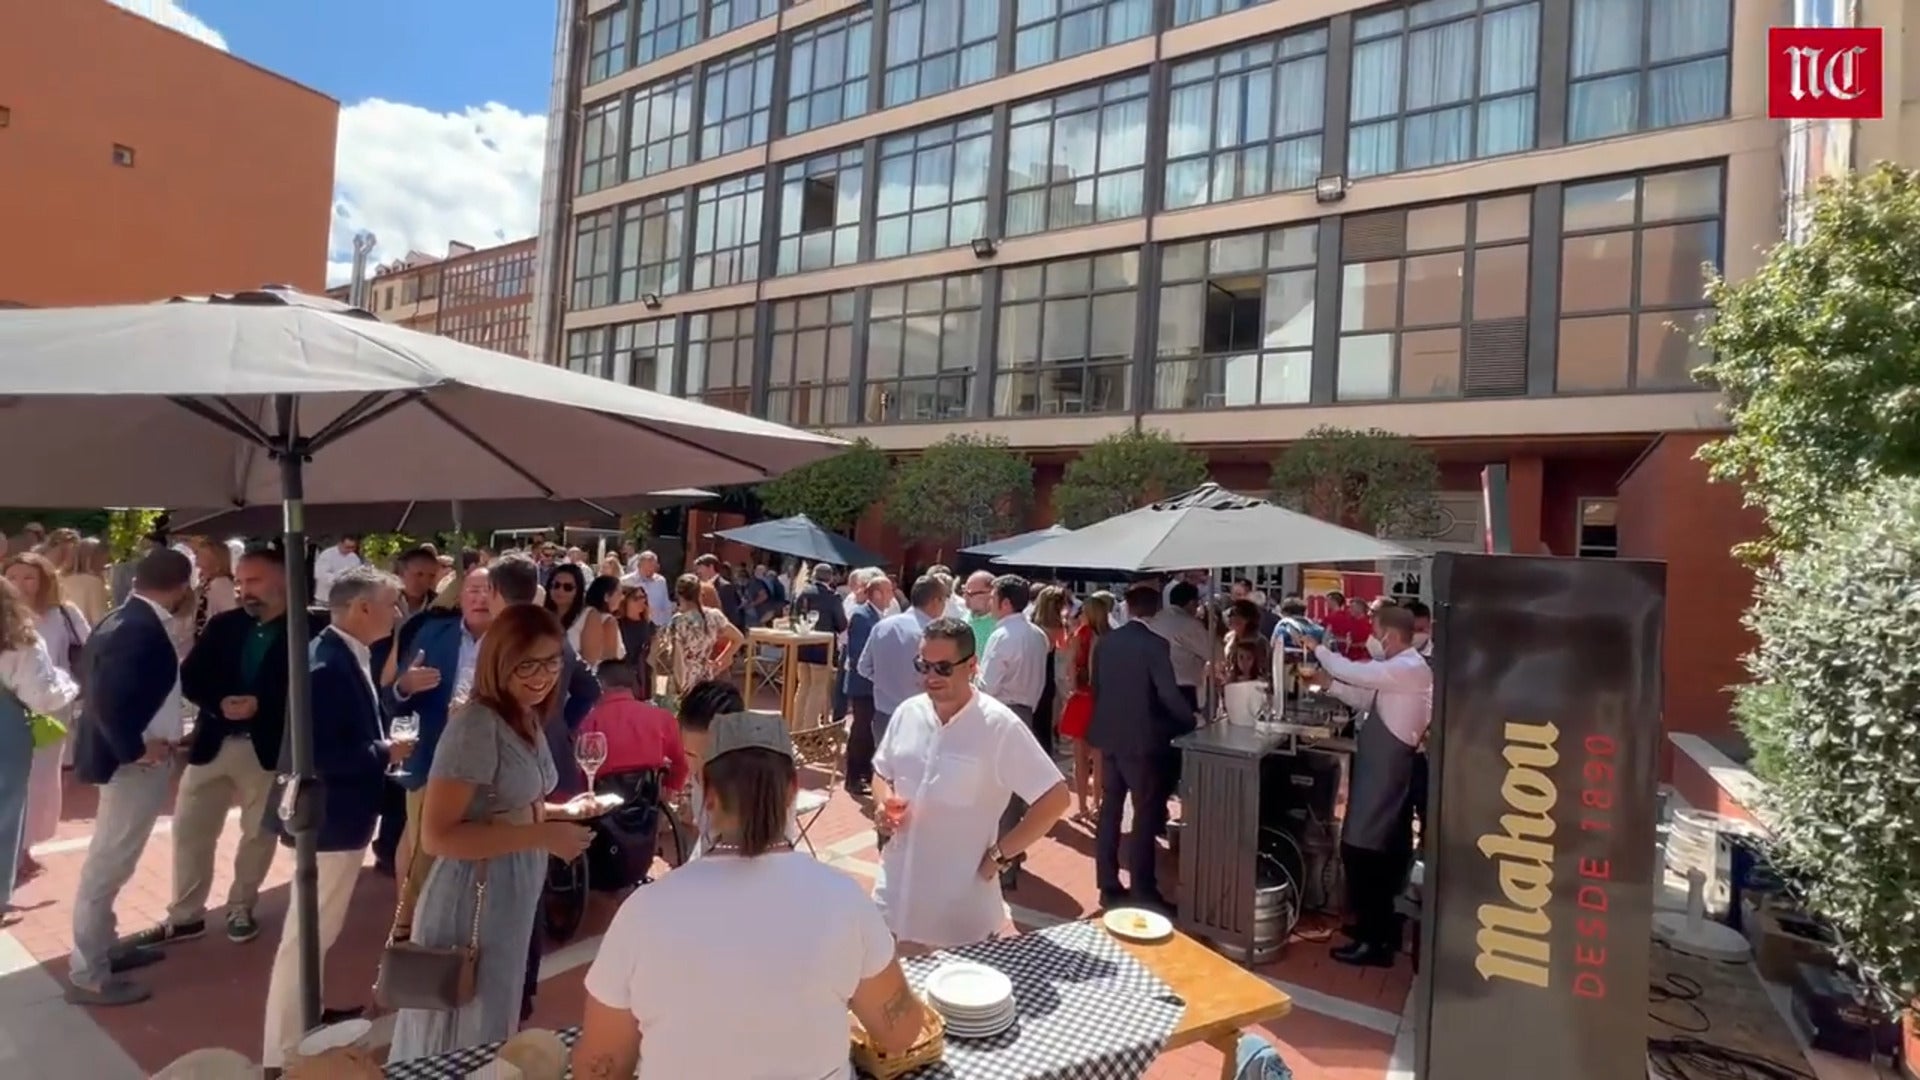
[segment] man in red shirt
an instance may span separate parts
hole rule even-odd
[[[689,768],[675,715],[638,697],[639,671],[627,661],[604,661],[595,672],[603,692],[580,726],[579,733],[597,731],[605,734],[608,755],[598,775],[608,777],[645,770],[666,769],[662,787],[664,797],[679,791],[688,778]]]
[[[1372,625],[1364,601],[1355,598],[1350,600],[1338,591],[1331,591],[1327,597],[1329,609],[1325,622],[1329,635],[1330,643],[1350,660],[1369,660],[1367,642],[1372,633]]]

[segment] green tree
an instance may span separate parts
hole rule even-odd
[[[1815,911],[1834,922],[1852,957],[1904,1002],[1920,993],[1920,764],[1920,652],[1914,648],[1913,599],[1920,594],[1920,478],[1887,479],[1846,500],[1763,574],[1758,598],[1746,621],[1761,643],[1746,662],[1756,682],[1737,691],[1735,714],[1754,751],[1753,770],[1768,785],[1764,806],[1780,846],[1777,857]]]
[[[1845,496],[1882,477],[1920,475],[1920,242],[1920,174],[1884,164],[1869,172],[1826,181],[1815,199],[1808,233],[1802,242],[1775,246],[1757,273],[1737,284],[1715,277],[1707,288],[1717,314],[1699,340],[1718,355],[1696,375],[1724,393],[1733,433],[1701,449],[1714,478],[1742,483],[1747,503],[1764,511],[1771,535],[1736,552],[1759,563],[1776,552],[1800,548]]]
[[[360,554],[369,565],[385,570],[391,569],[393,560],[401,554],[418,545],[419,541],[407,534],[394,532],[380,532],[365,534],[360,541]]]
[[[1320,426],[1284,449],[1273,462],[1269,487],[1277,500],[1317,518],[1376,535],[1412,538],[1429,536],[1438,517],[1439,470],[1430,453],[1405,438],[1381,429],[1359,430]]]
[[[841,532],[851,530],[871,505],[884,495],[892,467],[889,457],[864,438],[856,439],[846,451],[788,472],[758,486],[756,493],[765,511],[779,518],[803,514],[826,529]]]
[[[1206,458],[1155,428],[1110,435],[1096,442],[1067,464],[1061,482],[1052,490],[1053,508],[1057,521],[1070,528],[1078,528],[1184,492],[1205,483],[1208,477]]]
[[[981,543],[1019,530],[1033,491],[1033,467],[1027,458],[1009,449],[1004,439],[952,435],[897,466],[887,497],[886,518],[908,539],[937,544],[957,537],[963,544]]]
[[[147,509],[115,509],[109,511],[104,538],[116,562],[125,561],[135,554],[140,540],[152,532],[161,515],[162,511]]]

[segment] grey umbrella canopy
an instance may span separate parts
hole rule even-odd
[[[510,499],[598,498],[671,486],[755,482],[840,451],[840,441],[396,327],[329,299],[270,289],[139,306],[0,311],[0,457],[35,463],[0,478],[0,505],[60,507],[139,506],[240,506],[281,500],[287,551],[303,549],[305,504]],[[293,913],[300,932],[303,1027],[317,1024],[320,1011],[315,780],[308,681],[305,577],[289,574],[287,745],[296,797],[288,817],[296,848]]]
[[[803,514],[714,532],[710,535],[752,547],[817,563],[846,567],[880,565],[881,558],[849,539],[826,529]]]
[[[567,522],[613,527],[620,517],[716,498],[716,494],[699,488],[665,490],[638,496],[599,500],[515,499],[453,503],[445,500],[398,503],[314,504],[306,508],[309,532],[330,535],[376,532],[394,532],[418,535],[466,530],[481,532]],[[277,503],[220,510],[188,509],[171,511],[169,524],[172,531],[217,536],[257,536],[281,530],[281,506]]]
[[[1043,541],[1066,535],[1072,531],[1056,523],[1045,528],[1022,533],[959,550],[958,554],[997,559],[1023,553],[1027,549]]]
[[[1416,558],[1418,553],[1376,537],[1334,525],[1260,499],[1239,495],[1210,483],[1179,496],[1087,526],[995,559],[997,563],[1145,573],[1234,566],[1253,566]]]

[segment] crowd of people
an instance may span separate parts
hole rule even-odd
[[[599,559],[535,539],[524,551],[443,553],[421,544],[376,569],[345,536],[292,566],[278,546],[149,537],[138,554],[110,567],[99,541],[44,531],[6,557],[0,608],[0,894],[36,872],[27,851],[57,824],[62,758],[101,796],[76,897],[68,998],[87,1005],[132,1005],[150,994],[130,973],[164,959],[168,946],[206,934],[217,843],[235,809],[240,839],[220,919],[231,942],[252,941],[259,887],[284,843],[287,574],[312,573],[311,700],[320,791],[319,944],[323,955],[343,929],[355,881],[366,868],[398,878],[394,938],[444,949],[481,941],[473,997],[458,1008],[400,1010],[391,1059],[426,1057],[508,1037],[531,1011],[541,951],[534,920],[549,857],[572,860],[588,847],[593,806],[573,746],[583,732],[606,740],[603,776],[653,770],[695,837],[690,861],[625,901],[589,974],[586,1030],[575,1060],[630,1076],[644,1036],[651,1075],[793,1075],[793,1053],[843,1065],[848,1006],[881,1046],[904,1048],[921,1028],[897,958],[978,941],[1009,930],[1005,891],[1018,888],[1026,853],[1068,815],[1093,833],[1100,902],[1171,909],[1154,869],[1180,776],[1174,740],[1202,723],[1208,685],[1266,676],[1274,647],[1313,654],[1313,681],[1378,724],[1363,725],[1348,814],[1346,863],[1354,920],[1342,961],[1387,964],[1399,950],[1391,906],[1411,852],[1410,823],[1430,702],[1430,616],[1419,604],[1333,602],[1317,623],[1297,596],[1270,602],[1244,580],[1221,591],[1205,573],[1078,593],[1064,583],[929,567],[904,587],[880,568],[729,566],[708,554],[671,579],[654,553],[628,547]],[[871,816],[883,851],[871,902],[845,875],[794,851],[799,780],[791,728],[846,723],[845,785]],[[840,642],[800,656],[795,718],[751,713],[734,679],[752,628],[799,617]],[[172,798],[173,894],[164,923],[120,938],[112,907]],[[300,1032],[296,926],[281,929],[262,1024],[263,1064],[278,1069]],[[792,1034],[777,1040],[728,1040],[710,1020],[721,1013]]]

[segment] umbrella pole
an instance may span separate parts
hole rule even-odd
[[[303,456],[294,431],[292,397],[282,397],[278,400],[282,429],[291,446],[277,454],[283,492],[283,534],[287,563],[287,628],[288,670],[286,724],[294,798],[289,824],[295,843],[296,864],[292,885],[293,916],[299,937],[301,1032],[310,1031],[321,1022],[321,955],[318,927],[317,886],[317,780],[314,775],[313,720],[311,713],[308,604],[310,599],[305,563]]]

